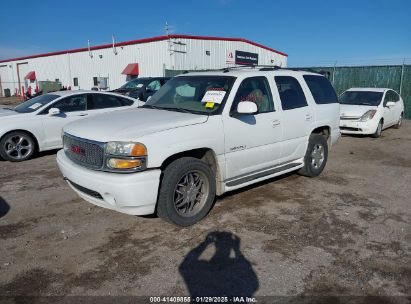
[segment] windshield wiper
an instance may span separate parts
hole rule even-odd
[[[156,106],[150,105],[144,104],[146,105],[144,105],[139,108],[143,108],[154,109],[165,110],[164,108]]]
[[[14,109],[12,108],[7,107],[3,107],[2,109],[14,111]]]

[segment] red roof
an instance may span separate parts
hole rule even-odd
[[[36,78],[35,71],[31,71],[23,78],[26,79],[31,80],[35,80]]]
[[[267,50],[288,57],[286,53],[281,52],[266,46],[256,43],[246,39],[240,38],[227,38],[221,37],[199,36],[184,35],[178,34],[174,34],[172,35],[167,35],[128,41],[123,42],[115,43],[115,46],[118,47],[129,45],[145,43],[165,40],[170,39],[187,39],[206,40],[227,41],[231,41],[244,42]],[[3,60],[0,60],[0,63],[5,62],[36,58],[57,55],[87,51],[89,50],[88,48],[77,48],[79,49],[74,49],[40,54]],[[113,44],[107,44],[103,45],[95,46],[89,48],[91,50],[98,50],[100,49],[111,48]]]
[[[138,63],[130,63],[132,64],[128,64],[124,70],[123,69],[122,74],[129,75],[138,76],[139,74],[139,68]]]

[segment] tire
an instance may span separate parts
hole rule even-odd
[[[36,150],[36,143],[33,137],[29,134],[25,132],[21,131],[14,131],[4,135],[0,142],[0,156],[5,160],[13,162],[19,162],[27,160],[31,158],[35,154]]]
[[[393,126],[395,129],[399,129],[401,127],[403,118],[403,113],[401,113],[401,114],[397,123],[398,124],[396,124]]]
[[[304,166],[297,172],[301,175],[309,177],[315,177],[321,174],[326,164],[328,157],[328,145],[326,140],[324,136],[319,134],[311,134],[309,140],[306,153],[304,159]]]
[[[383,126],[383,122],[384,121],[380,120],[376,130],[371,136],[373,138],[379,138],[381,134]]]
[[[207,164],[198,159],[190,157],[184,157],[176,160],[167,166],[163,173],[163,178],[161,183],[157,205],[157,215],[163,219],[176,225],[186,227],[196,223],[206,216],[213,204],[216,194],[215,175]]]

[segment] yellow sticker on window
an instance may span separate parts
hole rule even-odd
[[[205,106],[206,108],[210,108],[210,109],[214,108],[215,103],[213,102],[206,102]]]

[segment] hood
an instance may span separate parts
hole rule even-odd
[[[376,106],[358,105],[354,105],[340,104],[340,116],[351,117],[360,117],[365,113],[370,110],[376,110],[377,108]]]
[[[190,125],[203,123],[207,121],[208,116],[162,110],[138,108],[138,109],[118,111],[87,118],[76,121],[67,125],[64,129],[65,132],[78,137],[102,142],[113,141],[132,141],[146,135],[166,130]]]
[[[21,114],[12,110],[11,110],[4,108],[0,108],[0,118],[5,117],[9,117],[14,116],[21,115]]]

